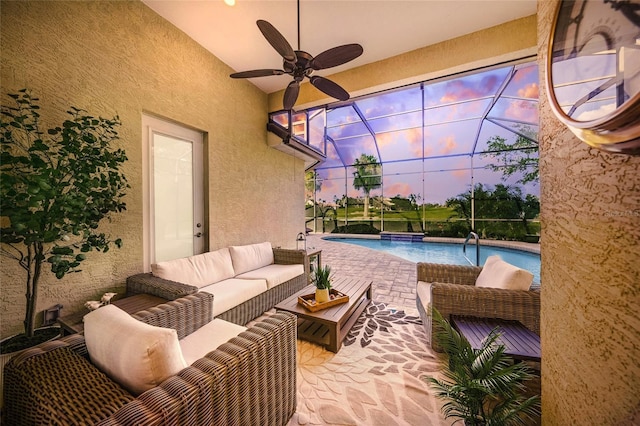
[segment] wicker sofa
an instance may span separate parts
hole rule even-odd
[[[209,292],[214,294],[214,316],[236,324],[244,325],[273,307],[278,303],[308,285],[309,281],[309,260],[306,251],[276,248],[272,248],[269,242],[242,246],[234,246],[191,257],[152,265],[152,272],[133,275],[127,278],[127,295],[146,293],[170,300],[198,292]]]
[[[20,425],[285,425],[296,410],[296,319],[292,314],[278,313],[254,325],[156,386],[135,397],[101,371],[90,361],[85,337],[79,333],[34,347],[12,358],[5,368],[5,408],[3,424]],[[196,293],[135,314],[135,318],[148,324],[176,329],[179,339],[197,332],[212,321],[212,295],[204,293]]]
[[[508,320],[517,320],[533,332],[540,334],[540,287],[534,286],[528,290],[519,290],[496,288],[476,287],[476,281],[483,268],[473,266],[453,265],[426,263],[417,263],[417,279],[416,304],[428,338],[434,350],[441,352],[442,350],[432,337],[438,330],[437,325],[432,320],[431,312],[434,307],[440,312],[444,319],[449,320],[452,315],[469,316],[484,318],[496,318]]]

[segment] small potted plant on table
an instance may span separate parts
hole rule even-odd
[[[315,297],[317,303],[324,303],[330,301],[331,277],[331,269],[329,265],[325,265],[320,267],[315,270],[314,275],[313,281],[316,287]]]

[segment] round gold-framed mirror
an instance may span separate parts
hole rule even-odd
[[[612,152],[640,155],[640,0],[561,0],[557,8],[548,47],[546,66],[546,85],[551,107],[557,117],[579,138],[591,146]]]

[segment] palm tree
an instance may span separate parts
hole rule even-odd
[[[360,157],[356,159],[353,165],[356,169],[353,173],[354,177],[353,185],[356,190],[362,189],[365,195],[364,204],[364,217],[369,218],[369,204],[370,192],[375,189],[380,188],[382,184],[381,166],[373,155],[368,155],[363,153]]]

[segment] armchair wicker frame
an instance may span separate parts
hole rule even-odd
[[[440,352],[442,350],[432,337],[438,330],[438,326],[432,321],[431,309],[436,308],[446,320],[450,320],[451,315],[470,316],[482,318],[497,318],[507,320],[517,320],[530,330],[540,335],[540,288],[533,288],[526,291],[476,287],[475,282],[483,267],[423,263],[417,263],[417,283],[423,282],[430,287],[430,300],[421,300],[419,293],[416,298],[417,307],[424,325],[425,331],[433,349]]]
[[[11,359],[5,368],[5,403],[4,424],[19,425],[239,425],[285,425],[296,409],[296,316],[279,312],[258,323],[160,384],[135,398],[90,363],[83,335],[76,334],[29,349]],[[175,328],[180,339],[212,320],[212,295],[204,293],[196,293],[135,314],[136,318],[152,325]]]

